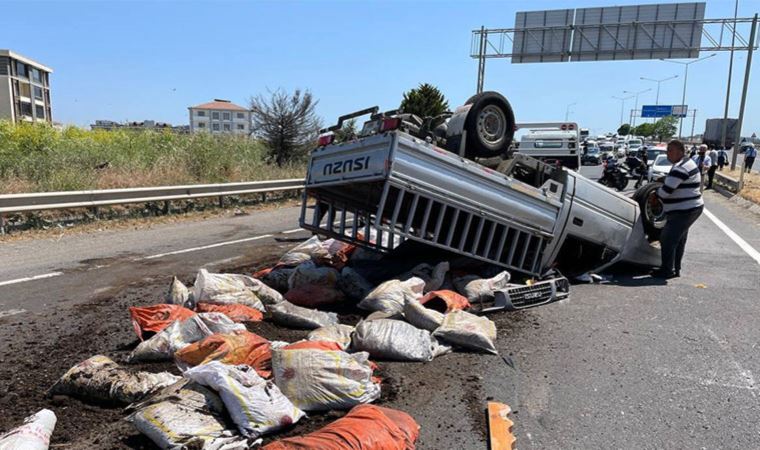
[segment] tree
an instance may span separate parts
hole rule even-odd
[[[677,125],[678,119],[673,116],[668,116],[661,119],[654,123],[653,131],[652,135],[657,137],[659,141],[663,141],[668,140],[674,136],[677,130],[676,123]]]
[[[351,119],[343,123],[340,129],[335,131],[335,137],[336,141],[340,142],[349,140],[354,138],[358,133],[358,131],[356,123],[356,119]]]
[[[250,98],[250,108],[252,113],[253,135],[264,141],[268,148],[269,154],[275,161],[277,165],[281,166],[287,162],[304,158],[313,145],[321,124],[315,110],[317,102],[308,90],[303,92],[298,88],[291,95],[279,89],[270,93],[268,99],[261,95]]]
[[[423,83],[416,88],[404,93],[400,107],[403,112],[414,114],[420,117],[435,117],[447,111],[449,106],[447,101],[439,89],[434,86],[427,83]]]
[[[630,125],[626,123],[627,124],[622,124],[617,130],[617,134],[621,136],[625,136],[630,134],[631,132],[631,127]]]
[[[650,123],[643,123],[631,130],[631,133],[638,136],[649,137],[654,135],[654,124]]]

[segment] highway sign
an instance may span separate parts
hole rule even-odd
[[[686,117],[687,109],[687,105],[642,105],[641,117],[646,118],[654,118],[671,116],[680,117]]]
[[[682,118],[687,116],[687,113],[688,109],[687,105],[673,105],[672,108],[672,113],[671,115],[676,117],[680,117]]]

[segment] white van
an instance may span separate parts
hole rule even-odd
[[[557,164],[570,169],[577,170],[581,164],[581,152],[579,146],[580,139],[579,130],[576,123],[517,123],[516,130],[529,130],[520,138],[518,152],[544,161]]]

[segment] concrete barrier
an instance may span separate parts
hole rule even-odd
[[[715,175],[714,182],[723,187],[729,191],[735,193],[739,193],[740,187],[739,180],[716,171]]]

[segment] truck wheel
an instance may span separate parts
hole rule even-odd
[[[664,206],[661,200],[657,197],[656,192],[663,184],[659,182],[654,182],[645,185],[636,190],[632,198],[639,204],[641,212],[644,229],[650,241],[654,241],[659,240],[661,231],[665,224],[666,220],[664,212]]]
[[[476,157],[485,158],[499,156],[507,152],[511,144],[514,135],[515,117],[509,102],[498,92],[488,91],[472,96],[465,104],[472,105],[467,115],[464,128],[467,133],[466,157],[471,158]]]

